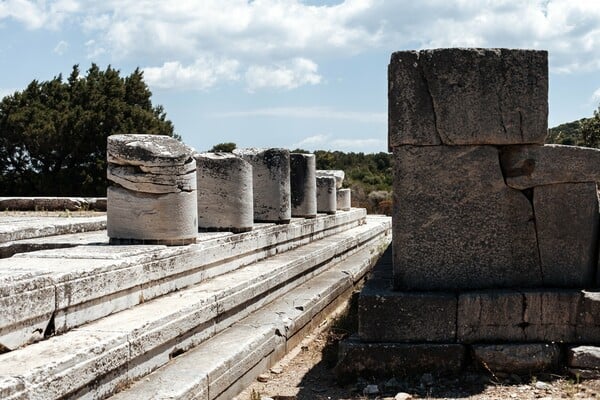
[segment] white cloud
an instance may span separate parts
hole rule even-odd
[[[316,134],[318,135],[309,136],[290,146],[291,149],[298,148],[310,150],[342,150],[358,152],[378,152],[385,147],[385,141],[377,138],[334,138],[330,135],[322,134]]]
[[[237,71],[239,66],[239,62],[231,59],[219,59],[209,56],[205,56],[196,60],[193,64],[186,66],[177,61],[166,62],[160,67],[148,67],[144,68],[144,74],[146,82],[151,86],[162,88],[188,89],[203,90],[207,89],[215,85],[219,81],[233,81],[238,79]]]
[[[69,44],[65,41],[61,40],[55,47],[53,50],[55,54],[62,55],[68,50]]]
[[[214,114],[211,116],[218,117],[282,117],[291,118],[314,119],[331,119],[352,121],[357,122],[387,124],[387,113],[379,112],[364,112],[337,110],[325,107],[273,107],[271,108],[265,108],[240,111],[236,111]]]
[[[276,88],[293,89],[307,84],[314,85],[320,83],[322,78],[317,72],[318,68],[317,64],[310,60],[303,58],[295,58],[289,62],[270,67],[253,65],[248,68],[245,75],[248,90],[252,92],[257,89],[268,88]]]
[[[594,102],[596,103],[600,101],[600,87],[593,92],[593,93],[591,97],[592,102]]]
[[[29,29],[38,29],[42,28],[53,29],[58,29],[65,19],[79,10],[79,5],[77,1],[73,0],[60,0],[48,3],[44,1],[18,0],[5,0],[0,2],[0,20],[7,18],[11,18],[22,23]]]

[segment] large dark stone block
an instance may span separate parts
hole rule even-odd
[[[418,51],[404,51],[393,53],[388,70],[389,131],[388,142],[390,149],[406,144],[423,145],[446,144],[450,145],[543,143],[547,133],[548,101],[548,64],[546,51],[500,49],[467,49],[452,48]]]
[[[542,282],[532,208],[529,201],[524,194],[505,185],[500,167],[498,150],[491,146],[403,146],[395,149],[394,205],[393,232],[395,288],[399,290],[444,290],[510,287],[516,286],[527,287],[540,286]]]
[[[561,356],[560,346],[553,343],[528,343],[524,344],[510,343],[505,344],[481,345],[472,345],[472,351],[474,360],[484,368],[496,372],[505,372],[521,374],[538,372],[552,370],[557,368],[559,364]]]

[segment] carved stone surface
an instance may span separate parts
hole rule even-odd
[[[533,202],[534,206],[539,249],[543,275],[543,281],[546,286],[557,287],[592,287],[595,279],[598,242],[599,209],[596,183],[573,183],[539,186],[533,189]]]
[[[336,182],[335,177],[331,176],[319,176],[316,178],[317,198],[317,211],[321,213],[334,214],[337,209]]]
[[[590,182],[600,182],[600,149],[595,149],[583,147],[550,144],[546,145],[508,146],[501,151],[501,162],[505,175],[507,185],[517,189],[525,189],[537,186],[561,183]]]
[[[559,344],[535,343],[520,344],[510,343],[510,344],[472,345],[473,357],[476,362],[482,365],[486,370],[496,372],[506,372],[519,374],[537,372],[551,370],[557,367],[559,363],[561,355]]]
[[[351,206],[351,189],[347,188],[348,189],[336,189],[337,210],[341,210],[346,211],[350,210]]]
[[[108,160],[107,177],[110,184],[107,191],[107,231],[112,243],[122,243],[139,242],[171,245],[193,243],[197,238],[196,163],[192,156],[193,150],[172,137],[157,135],[113,135],[108,138],[107,143]]]
[[[194,156],[197,167],[198,204],[198,229],[203,230],[227,230],[235,232],[242,232],[251,230],[253,226],[253,200],[252,167],[247,161],[230,153],[196,153]]]
[[[331,176],[335,177],[336,181],[336,189],[342,188],[343,181],[345,177],[345,172],[342,170],[317,170],[316,172],[316,176],[318,177],[327,176]]]
[[[395,289],[404,290],[448,290],[519,286],[526,287],[542,285],[532,207],[524,194],[505,185],[498,161],[498,150],[490,146],[427,146],[423,147],[403,146],[394,150],[395,163],[393,232]]]
[[[267,149],[248,148],[246,149],[235,149],[234,153],[250,163],[253,169],[254,220],[262,222],[289,223],[291,216],[291,196],[290,173],[290,154],[288,150],[275,148]]]
[[[314,154],[310,154],[290,153],[290,169],[292,217],[314,218],[317,213],[316,188],[316,159]]]
[[[388,70],[389,130],[388,142],[390,150],[403,144],[428,145],[449,144],[447,145],[543,143],[547,133],[548,97],[548,64],[546,51],[499,49],[460,49],[455,48],[415,51],[393,52]]]

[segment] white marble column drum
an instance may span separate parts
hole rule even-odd
[[[112,135],[107,140],[107,155],[108,159],[107,176],[109,183],[107,190],[107,233],[112,244],[142,243],[149,244],[182,245],[195,243],[197,235],[197,201],[196,164],[192,154],[194,150],[172,137],[160,135]]]
[[[331,176],[322,176],[316,178],[317,194],[317,211],[320,213],[335,214],[337,209],[336,188],[336,181],[335,177]]]
[[[253,212],[253,202],[252,165],[245,160],[231,153],[195,153],[194,157],[196,161],[198,196],[198,227],[200,231],[230,231],[236,233],[244,232],[252,230],[254,217]]]
[[[351,209],[351,189],[347,188],[343,189],[336,189],[336,198],[337,210],[347,211]]]
[[[271,222],[279,224],[284,224],[289,223],[291,216],[291,196],[290,173],[290,155],[289,150],[277,148],[264,149],[252,148],[236,149],[233,153],[241,157],[252,165],[253,177],[254,221],[259,222]]]
[[[290,153],[290,170],[291,192],[291,213],[292,217],[309,218],[315,218],[317,213],[316,190],[316,159],[314,154]]]

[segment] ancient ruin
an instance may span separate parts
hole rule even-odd
[[[597,182],[600,175],[599,150],[546,144],[548,72],[546,51],[494,49],[439,49],[393,53],[389,67],[389,146],[394,155],[393,256],[388,252],[361,293],[359,301],[359,336],[344,343],[338,368],[339,375],[389,375],[420,372],[456,373],[468,365],[479,365],[488,370],[523,373],[557,369],[564,359],[568,367],[580,374],[594,373],[600,363],[581,364],[582,352],[595,359],[586,345],[600,342],[600,298],[597,279],[599,218]]]
[[[196,163],[192,156],[193,150],[175,139],[167,136],[153,135],[113,135],[108,138],[107,149],[108,164],[107,175],[110,184],[107,190],[107,231],[112,243],[136,243],[182,245],[195,242],[198,228],[197,214]]]
[[[314,154],[310,154],[290,153],[290,171],[291,193],[291,213],[292,217],[314,218],[317,214],[316,185],[316,159]]]
[[[199,230],[216,231],[230,231],[236,233],[252,230],[254,218],[252,167],[247,161],[230,153],[196,153],[194,156],[197,168],[197,180],[198,196],[197,200],[198,214],[198,226]]]

